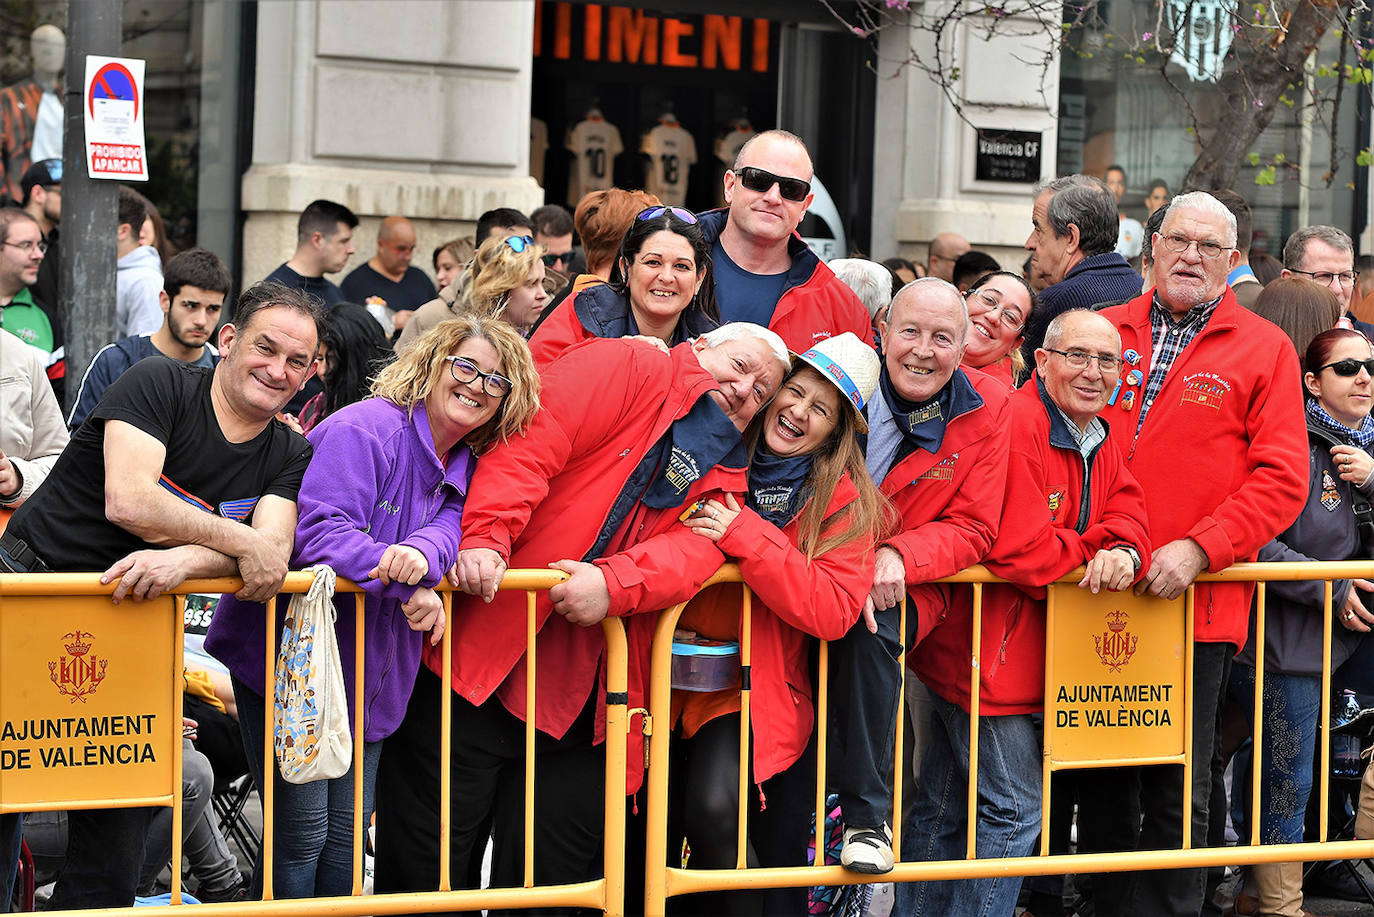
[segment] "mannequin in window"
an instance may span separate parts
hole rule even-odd
[[[60,78],[65,65],[66,41],[64,33],[55,25],[43,24],[32,32],[30,45],[34,71],[30,78],[0,90],[0,159],[9,195],[16,201],[21,200],[20,179],[31,162],[61,158],[64,125]]]

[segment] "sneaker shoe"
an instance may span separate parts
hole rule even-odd
[[[841,856],[841,865],[850,871],[875,875],[888,873],[894,868],[895,860],[891,845],[891,831],[885,823],[878,827],[845,826],[843,834],[844,840]]]
[[[250,886],[246,878],[240,877],[239,881],[223,890],[213,891],[202,888],[197,888],[196,897],[203,903],[216,903],[246,901],[250,899]]]

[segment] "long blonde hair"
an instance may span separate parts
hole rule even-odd
[[[413,412],[415,405],[423,401],[448,369],[446,360],[468,339],[477,338],[487,341],[497,351],[501,373],[514,383],[490,420],[466,436],[463,441],[478,455],[493,445],[525,430],[539,410],[540,381],[527,344],[509,324],[491,315],[467,314],[440,323],[417,339],[412,346],[378,374],[372,384],[372,395],[386,399]]]
[[[464,284],[459,293],[460,309],[486,315],[495,315],[500,313],[510,292],[526,283],[529,275],[544,253],[544,248],[531,242],[526,244],[522,251],[515,252],[504,237],[492,237],[482,242],[462,278]]]

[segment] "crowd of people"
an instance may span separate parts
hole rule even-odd
[[[263,790],[266,608],[289,570],[323,563],[362,586],[366,671],[354,672],[354,598],[334,602],[346,687],[363,692],[362,812],[354,812],[354,773],[303,784],[274,780],[274,896],[349,895],[357,862],[354,820],[373,825],[376,892],[434,891],[439,885],[441,772],[450,774],[449,871],[455,886],[480,884],[487,848],[493,887],[523,883],[524,805],[535,805],[534,882],[577,883],[600,875],[603,815],[623,788],[605,785],[602,619],[623,617],[630,644],[629,708],[645,708],[654,612],[691,599],[678,625],[682,640],[751,647],[750,794],[739,799],[740,684],[673,692],[671,791],[668,850],[676,866],[731,867],[740,855],[734,813],[748,808],[748,864],[802,866],[811,834],[817,730],[829,729],[828,783],[840,801],[844,868],[873,876],[893,870],[892,822],[901,817],[904,862],[961,859],[971,830],[980,859],[1065,848],[1067,815],[1040,838],[1046,585],[1081,567],[1080,588],[1180,597],[1200,574],[1250,559],[1369,559],[1373,365],[1351,239],[1334,226],[1303,227],[1287,240],[1281,277],[1263,286],[1248,265],[1250,211],[1234,192],[1162,194],[1142,226],[1119,211],[1124,175],[1062,177],[1037,186],[1028,206],[1027,265],[1012,272],[950,231],[932,239],[927,264],[854,258],[824,264],[795,232],[811,201],[812,160],[799,137],[768,130],[746,142],[724,180],[725,208],[698,214],[620,188],[588,193],[575,209],[495,210],[432,254],[438,285],[412,264],[416,230],[402,215],[381,221],[375,255],[334,285],[353,253],[357,216],[338,202],[314,201],[299,216],[296,251],[228,308],[229,268],[202,248],[160,256],[148,201],[120,192],[118,336],[85,370],[63,422],[60,320],[38,285],[60,222],[60,168],[39,162],[23,177],[24,206],[0,210],[0,505],[14,512],[0,536],[0,572],[100,571],[117,601],[153,598],[196,576],[240,576],[187,660],[189,728],[233,735],[235,767]],[[1228,802],[1217,767],[1236,750],[1220,729],[1230,707],[1254,716],[1253,586],[1231,582],[1196,585],[1190,788],[1172,765],[1059,774],[1053,795],[1076,800],[1078,851],[1179,848],[1186,818],[1195,844],[1220,842]],[[1322,584],[1271,587],[1265,647],[1264,733],[1293,739],[1262,757],[1260,842],[1301,841],[1320,711]],[[121,906],[148,890],[169,853],[168,826],[141,809],[72,811],[51,907]],[[1022,896],[1036,915],[1064,912],[1053,885],[992,876],[898,885],[895,914],[1011,915]],[[1093,876],[1095,914],[1200,915],[1211,895],[1207,870],[1188,868]],[[202,804],[183,823],[197,892],[207,901],[260,896],[262,875],[226,867],[221,828]],[[684,914],[804,914],[806,889],[740,889],[687,898]],[[1299,917],[1301,864],[1253,866],[1239,912]],[[535,597],[537,677],[533,710],[526,707],[526,596],[497,589],[507,568],[553,568],[567,579]],[[1374,623],[1368,580],[1336,581],[1334,663],[1350,658]],[[977,824],[967,825],[972,639],[981,657]],[[1008,582],[984,589],[981,633],[971,635],[972,590],[938,581],[979,562]],[[7,905],[25,820],[0,815],[0,890]],[[624,789],[635,837],[646,761],[635,720]],[[830,641],[830,723],[816,722],[814,650]],[[756,597],[743,635],[739,585],[701,586],[729,560]],[[450,754],[440,754],[445,633],[451,641]],[[914,713],[911,761],[894,761],[893,736],[905,702]],[[535,799],[524,800],[525,722],[535,725]],[[915,792],[907,812],[892,812],[893,781],[912,766]],[[456,590],[448,612],[438,592],[445,578]],[[187,777],[188,807],[206,779]]]

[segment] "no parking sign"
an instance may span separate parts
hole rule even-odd
[[[92,178],[147,181],[148,177],[144,131],[143,90],[145,61],[141,60],[87,55],[83,102],[88,176]]]

